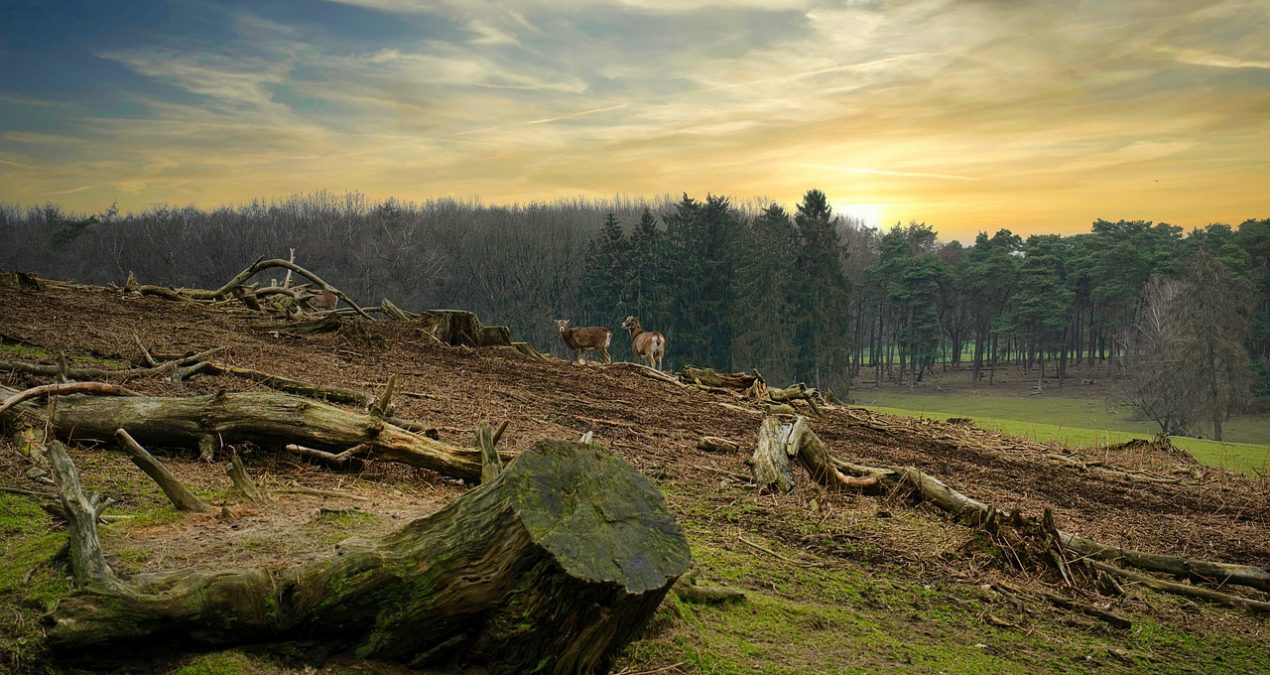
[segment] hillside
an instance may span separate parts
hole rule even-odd
[[[532,359],[508,349],[450,347],[423,336],[412,322],[358,322],[356,330],[295,336],[264,329],[259,314],[49,282],[37,291],[0,279],[0,361],[55,362],[59,353],[76,363],[121,369],[141,357],[134,334],[154,353],[180,354],[224,346],[220,361],[305,381],[376,392],[391,375],[397,376],[396,415],[432,426],[441,439],[465,446],[480,422],[510,421],[499,447],[515,452],[540,439],[574,439],[586,432],[655,481],[686,532],[703,582],[731,585],[748,594],[742,603],[714,606],[669,599],[645,637],[630,646],[621,667],[633,671],[830,671],[911,668],[927,671],[1074,669],[1255,670],[1270,667],[1266,620],[1242,611],[1148,589],[1137,583],[1106,584],[1092,574],[1068,588],[1057,571],[1007,553],[981,530],[955,523],[939,510],[901,494],[874,496],[829,491],[801,474],[791,495],[756,494],[745,464],[756,442],[763,408],[740,398],[650,379],[633,368]],[[1033,518],[1052,508],[1056,527],[1114,546],[1254,566],[1270,565],[1270,493],[1263,482],[1201,466],[1185,455],[1151,444],[1111,450],[1061,449],[958,424],[897,418],[835,404],[810,423],[835,458],[876,467],[915,467],[977,500]],[[425,470],[370,460],[359,472],[332,472],[284,454],[243,448],[248,468],[266,488],[305,487],[349,492],[354,498],[282,493],[266,507],[237,507],[234,516],[174,516],[154,485],[113,448],[72,448],[87,487],[119,500],[103,535],[107,558],[120,573],[281,562],[330,551],[340,539],[386,532],[459,496],[465,485]],[[62,563],[52,559],[65,537],[29,497],[0,491],[0,524],[6,540],[0,580],[0,649],[10,667],[36,667],[41,662],[39,610],[66,591]],[[233,377],[196,375],[180,386],[161,378],[131,380],[127,386],[146,395],[179,395],[264,388]],[[176,475],[215,504],[228,499],[223,471],[186,453],[162,456]],[[40,490],[8,433],[0,443],[0,488]],[[249,663],[255,669],[299,669],[305,662],[238,653],[202,656],[198,663]],[[1133,627],[1117,627],[1086,612],[1058,606],[1051,596],[1125,617]],[[707,434],[735,441],[736,453],[706,453],[696,443]],[[19,390],[49,379],[0,371],[0,384]],[[148,666],[158,673],[181,667],[190,657],[164,653]],[[373,666],[338,657],[317,667],[362,670]],[[1224,589],[1241,598],[1266,601],[1265,592]]]

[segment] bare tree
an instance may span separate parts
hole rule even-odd
[[[1246,404],[1250,397],[1251,367],[1247,346],[1251,335],[1251,320],[1254,292],[1247,279],[1235,276],[1225,265],[1202,248],[1197,248],[1185,263],[1185,285],[1172,304],[1179,327],[1176,350],[1179,366],[1178,375],[1191,383],[1193,408],[1196,415],[1211,419],[1214,439],[1222,440],[1222,423],[1230,413]]]
[[[1155,276],[1145,286],[1136,314],[1136,320],[1128,331],[1125,380],[1121,397],[1144,416],[1157,422],[1165,435],[1183,433],[1203,419],[1211,420],[1214,440],[1222,439],[1222,424],[1230,413],[1246,403],[1250,395],[1251,370],[1247,344],[1250,337],[1253,291],[1247,280],[1236,276],[1208,252],[1197,248],[1186,261],[1182,281]]]
[[[1180,435],[1188,433],[1192,422],[1190,383],[1179,377],[1175,351],[1179,341],[1178,326],[1174,318],[1172,305],[1181,291],[1182,283],[1178,280],[1156,275],[1147,282],[1138,303],[1134,322],[1126,331],[1126,376],[1121,380],[1119,395],[1122,402],[1133,407],[1141,416],[1157,423],[1163,435]]]

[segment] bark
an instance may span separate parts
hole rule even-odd
[[[769,417],[764,419],[759,432],[758,441],[754,452],[748,463],[751,469],[755,483],[759,488],[779,493],[790,493],[794,488],[794,479],[789,459],[797,454],[797,448],[792,437],[792,425],[783,425],[778,417]]]
[[[113,398],[64,396],[48,418],[56,432],[68,438],[111,441],[115,430],[124,424],[139,443],[153,447],[202,447],[204,438],[229,444],[247,442],[279,447],[292,443],[335,454],[362,445],[371,457],[432,469],[442,474],[477,481],[482,470],[479,449],[458,447],[411,432],[367,414],[352,412],[321,402],[292,395],[268,392],[218,393],[186,398],[146,397]],[[0,395],[10,395],[14,390],[0,386]]]
[[[724,438],[712,436],[704,436],[699,439],[697,443],[697,448],[706,452],[727,453],[731,453],[739,450],[739,445],[733,441]]]
[[[64,445],[53,440],[47,447],[51,472],[59,493],[62,509],[68,523],[70,556],[75,580],[81,586],[93,586],[109,589],[118,589],[119,585],[112,571],[105,562],[96,528],[99,511],[98,505],[84,496],[78,475]]]
[[[230,462],[226,467],[225,473],[230,477],[236,491],[249,502],[260,503],[268,500],[250,476],[237,453],[233,451]]]
[[[321,640],[364,657],[426,666],[459,654],[494,673],[544,672],[573,673],[606,672],[623,645],[635,636],[691,561],[686,540],[656,489],[627,463],[596,447],[546,441],[523,453],[491,482],[469,492],[435,514],[417,520],[378,542],[345,543],[334,555],[278,569],[215,570],[148,576],[121,590],[100,586],[65,598],[51,613],[50,644],[59,651],[81,654],[93,646],[159,642],[175,635],[213,646],[279,640],[294,636]]]

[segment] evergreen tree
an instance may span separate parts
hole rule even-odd
[[[1018,286],[1011,299],[1011,320],[1029,361],[1034,358],[1040,369],[1039,381],[1043,381],[1045,354],[1056,352],[1064,346],[1068,324],[1068,314],[1074,295],[1066,283],[1066,258],[1070,247],[1057,235],[1034,235],[1027,240],[1023,250],[1024,256],[1019,266]]]
[[[667,310],[665,331],[669,345],[668,356],[674,364],[691,363],[726,369],[731,362],[732,321],[727,317],[732,305],[735,241],[739,234],[740,220],[726,197],[708,195],[705,203],[698,202],[685,195],[673,212],[664,218],[667,225],[667,262],[664,288]]]
[[[626,304],[623,296],[631,270],[630,253],[630,244],[619,221],[614,214],[609,213],[601,230],[589,243],[579,290],[579,306],[583,312],[574,325],[593,325],[606,327],[617,333],[626,312]],[[615,339],[611,351],[615,358],[630,358],[629,343]]]
[[[850,287],[842,266],[844,256],[832,211],[823,192],[814,189],[808,191],[799,205],[794,219],[799,240],[794,267],[795,278],[793,298],[794,324],[795,371],[797,378],[813,382],[818,387],[847,384],[850,337],[848,326],[848,315],[850,304]]]
[[[798,234],[788,213],[780,205],[772,204],[743,229],[734,285],[733,334],[733,369],[746,370],[757,367],[771,382],[786,383],[796,380],[794,367],[793,318],[794,269],[799,245]]]
[[[664,240],[662,234],[657,228],[656,219],[649,209],[645,208],[630,238],[630,273],[625,285],[624,300],[629,313],[638,316],[646,326],[658,326],[661,321],[663,268],[665,263]]]

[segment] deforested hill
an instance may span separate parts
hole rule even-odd
[[[981,430],[970,424],[889,417],[754,376],[689,370],[660,374],[629,364],[577,363],[541,355],[556,345],[478,346],[438,337],[437,324],[410,312],[368,320],[344,310],[279,318],[233,298],[180,299],[0,273],[0,399],[59,381],[101,381],[134,396],[36,393],[0,413],[0,668],[33,672],[51,666],[87,671],[310,672],[507,669],[490,634],[536,642],[545,632],[567,632],[604,601],[580,593],[576,612],[552,615],[527,596],[568,604],[568,594],[525,582],[490,614],[473,615],[426,651],[395,651],[382,635],[431,635],[442,614],[402,617],[400,600],[328,587],[343,609],[375,618],[367,624],[299,618],[305,593],[260,602],[256,613],[204,615],[197,630],[168,631],[141,652],[75,628],[120,611],[102,631],[137,637],[160,577],[163,593],[211,578],[282,579],[328,561],[348,560],[438,526],[462,510],[553,456],[540,441],[589,441],[558,446],[602,467],[570,488],[523,484],[570,505],[568,494],[588,494],[602,528],[631,529],[648,548],[563,554],[645,579],[632,560],[659,559],[668,592],[626,636],[615,629],[613,659],[598,662],[619,672],[1066,671],[1256,671],[1270,668],[1265,614],[1270,605],[1270,493],[1259,480],[1204,467],[1161,442],[1092,449],[1051,446]],[[204,414],[163,438],[194,437],[193,443],[145,441],[145,400],[212,406],[241,395],[270,403],[299,423],[252,435],[261,421]],[[87,495],[113,501],[91,509],[110,583],[84,581],[78,540],[68,542],[68,510],[50,461],[64,442]],[[208,509],[181,513],[113,441],[88,428],[129,400],[133,416],[106,419],[103,425],[129,429]],[[649,513],[619,501],[641,477],[660,494],[686,540],[691,567],[673,567],[658,535],[639,533]],[[477,428],[507,423],[495,443],[507,479],[484,477]],[[448,542],[505,532],[495,518],[483,529],[438,536],[418,571],[442,567]],[[365,437],[342,456],[318,431],[347,418]],[[237,463],[262,494],[257,501],[226,477],[225,465]],[[567,536],[578,515],[566,505],[543,536]],[[789,463],[787,492],[760,468],[768,461]],[[583,549],[597,541],[589,535],[568,540]],[[446,592],[419,580],[415,593]],[[512,609],[534,619],[507,623]],[[172,626],[187,619],[167,607]],[[254,634],[235,625],[266,626]]]

